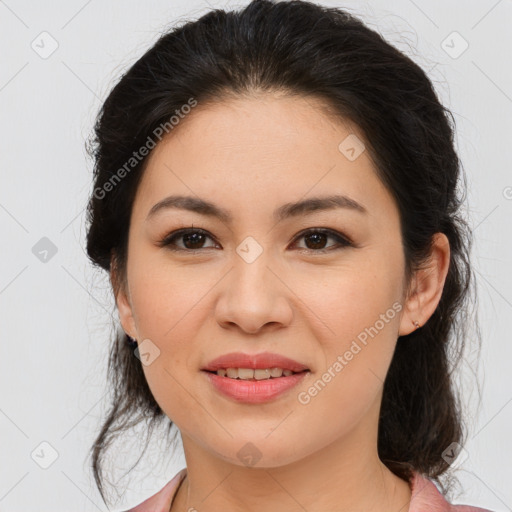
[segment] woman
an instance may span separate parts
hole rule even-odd
[[[94,131],[95,184],[89,205],[88,256],[109,273],[123,331],[112,348],[110,364],[115,394],[111,409],[93,448],[93,472],[103,497],[101,457],[116,433],[145,419],[178,427],[182,439],[187,465],[164,488],[131,510],[136,511],[266,510],[279,505],[279,510],[482,511],[476,507],[452,506],[432,482],[447,472],[464,445],[461,411],[451,383],[449,349],[464,347],[464,316],[473,276],[468,257],[471,239],[465,222],[459,217],[461,165],[454,148],[450,112],[441,105],[427,76],[416,64],[347,12],[300,1],[274,3],[255,0],[240,12],[214,11],[164,35],[122,78],[105,101]]]

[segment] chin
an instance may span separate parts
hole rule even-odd
[[[274,439],[240,439],[238,442],[230,441],[228,446],[223,447],[216,443],[215,454],[227,462],[241,467],[254,468],[274,468],[283,466],[294,463],[302,458],[295,450],[296,443],[284,444],[284,439],[277,437]],[[218,452],[220,446],[222,453]]]

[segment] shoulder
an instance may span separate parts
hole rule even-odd
[[[415,472],[411,484],[411,500],[410,507],[408,512],[493,512],[491,510],[465,505],[454,505],[450,504],[437,488],[433,481],[423,476],[419,472]]]
[[[159,491],[136,506],[124,512],[168,512],[170,508],[173,499],[179,486],[185,477],[187,469],[183,468]]]

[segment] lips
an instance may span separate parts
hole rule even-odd
[[[211,372],[203,371],[202,373],[213,388],[222,396],[237,403],[260,405],[276,400],[281,397],[284,396],[303,381],[309,373],[309,371],[304,371],[287,376],[262,380],[241,380],[223,377]],[[288,394],[290,400],[293,395]]]
[[[276,367],[290,370],[294,372],[301,372],[309,369],[306,365],[282,355],[274,353],[266,352],[255,354],[249,354],[238,352],[223,355],[212,360],[205,366],[201,369],[206,371],[215,372],[220,369],[237,368],[263,369]]]

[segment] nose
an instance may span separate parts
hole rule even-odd
[[[232,329],[237,329],[249,334],[255,334],[263,330],[276,330],[289,325],[293,318],[293,309],[291,303],[292,293],[286,282],[286,277],[282,271],[276,270],[278,266],[271,263],[264,252],[254,261],[249,263],[242,258],[235,258],[233,267],[226,277],[222,282],[222,286],[215,310],[216,320],[223,328]]]

